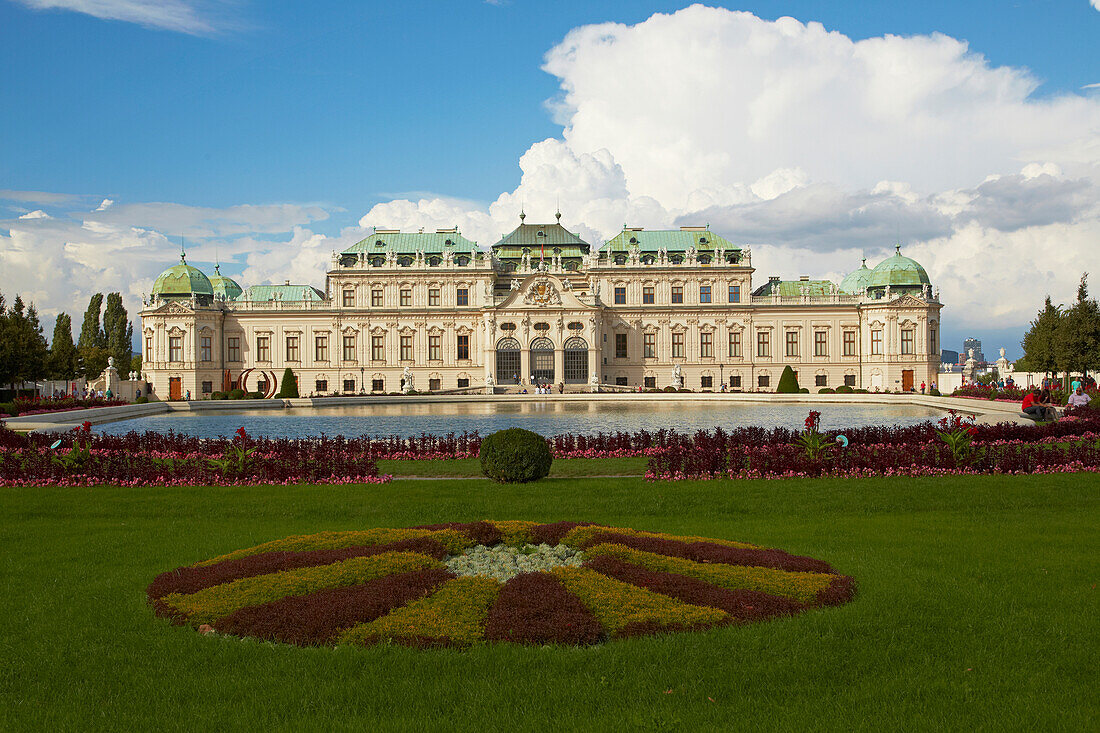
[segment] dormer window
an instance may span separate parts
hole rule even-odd
[[[701,236],[699,239],[699,242],[703,244],[707,243],[708,241],[706,237]]]
[[[467,256],[461,256],[455,259],[456,266],[463,267],[469,264],[470,260]]]
[[[444,244],[446,245],[444,246],[453,246],[453,241],[450,239],[446,239]]]
[[[440,265],[442,261],[440,257],[436,256],[430,257],[428,262],[430,267],[436,267]]]
[[[616,255],[613,262],[617,265],[626,265],[626,257],[623,255]]]
[[[383,241],[381,240],[376,240],[375,245],[376,248],[380,248],[385,246]]]
[[[381,257],[373,257],[370,264],[374,267],[379,267],[383,266],[385,260]]]
[[[553,249],[553,253],[557,255],[560,255],[562,251],[560,247],[556,247]]]
[[[545,232],[540,230],[540,231],[537,232],[536,236],[539,237],[544,237],[546,236]]]
[[[638,242],[637,238],[635,237],[631,237],[629,241],[632,244],[637,244]]]
[[[398,260],[399,266],[404,267],[409,267],[412,263],[412,258],[408,257],[403,257]]]

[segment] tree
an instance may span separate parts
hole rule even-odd
[[[10,384],[13,380],[15,352],[12,336],[10,332],[10,321],[4,296],[0,292],[0,385]]]
[[[103,328],[108,355],[114,358],[114,363],[119,372],[125,372],[129,367],[132,355],[132,344],[133,328],[129,321],[127,312],[123,305],[121,295],[118,291],[107,295],[106,302],[106,307],[103,314]]]
[[[45,376],[48,350],[35,306],[26,307],[18,294],[7,316],[5,339],[10,345],[13,352],[11,380],[16,383],[36,380]]]
[[[295,398],[299,397],[299,391],[296,377],[291,368],[287,367],[284,373],[280,390],[277,396],[280,398]]]
[[[80,336],[77,344],[81,365],[81,372],[87,379],[94,379],[100,375],[107,366],[107,341],[106,336],[100,325],[100,312],[103,301],[103,294],[97,293],[90,298],[89,305],[85,313]]]
[[[130,364],[130,370],[134,372],[140,376],[142,373],[142,356],[139,354],[132,356]]]
[[[1057,354],[1058,332],[1062,322],[1063,315],[1060,307],[1052,304],[1049,294],[1043,308],[1032,322],[1021,343],[1025,355],[1017,362],[1017,368],[1023,368],[1029,371],[1049,374],[1055,372],[1058,366]]]
[[[79,366],[78,352],[73,342],[70,316],[63,312],[58,315],[53,334],[48,363],[48,375],[53,379],[59,379],[70,380],[76,377]]]
[[[1088,297],[1087,282],[1087,273],[1084,273],[1078,286],[1077,300],[1071,308],[1064,312],[1055,343],[1055,351],[1059,367],[1072,374],[1084,374],[1100,365],[1100,307],[1095,300]]]
[[[776,389],[776,393],[799,393],[799,388],[797,378],[791,366],[787,365],[783,370]]]

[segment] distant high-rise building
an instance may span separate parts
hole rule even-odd
[[[958,364],[960,359],[960,354],[956,351],[944,349],[941,353],[941,363],[946,364]]]
[[[972,348],[974,351],[974,357],[976,361],[980,363],[986,361],[985,357],[982,351],[982,342],[978,339],[970,338],[964,340],[962,356],[965,358],[969,356],[969,352]]]

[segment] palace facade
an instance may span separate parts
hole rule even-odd
[[[898,390],[936,381],[939,365],[939,300],[922,266],[898,252],[871,269],[865,264],[838,283],[806,277],[789,281],[774,277],[754,287],[751,253],[702,226],[656,231],[628,227],[596,249],[559,223],[527,224],[522,213],[519,226],[485,252],[455,229],[413,233],[379,229],[344,252],[333,254],[323,289],[298,284],[240,286],[216,267],[211,277],[182,260],[159,276],[142,311],[143,372],[160,399],[200,398],[237,386],[274,395],[287,367],[295,372],[301,396],[500,388],[533,382],[563,384],[573,392],[606,386],[660,388],[679,385],[697,391],[773,391],[788,363],[809,390],[845,385],[873,390]]]

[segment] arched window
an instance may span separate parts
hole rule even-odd
[[[402,267],[407,267],[411,266],[412,262],[412,258],[408,257],[402,257],[398,259],[398,265]]]
[[[563,345],[564,355],[564,382],[578,384],[588,383],[588,345],[586,340],[577,335],[566,340]]]

